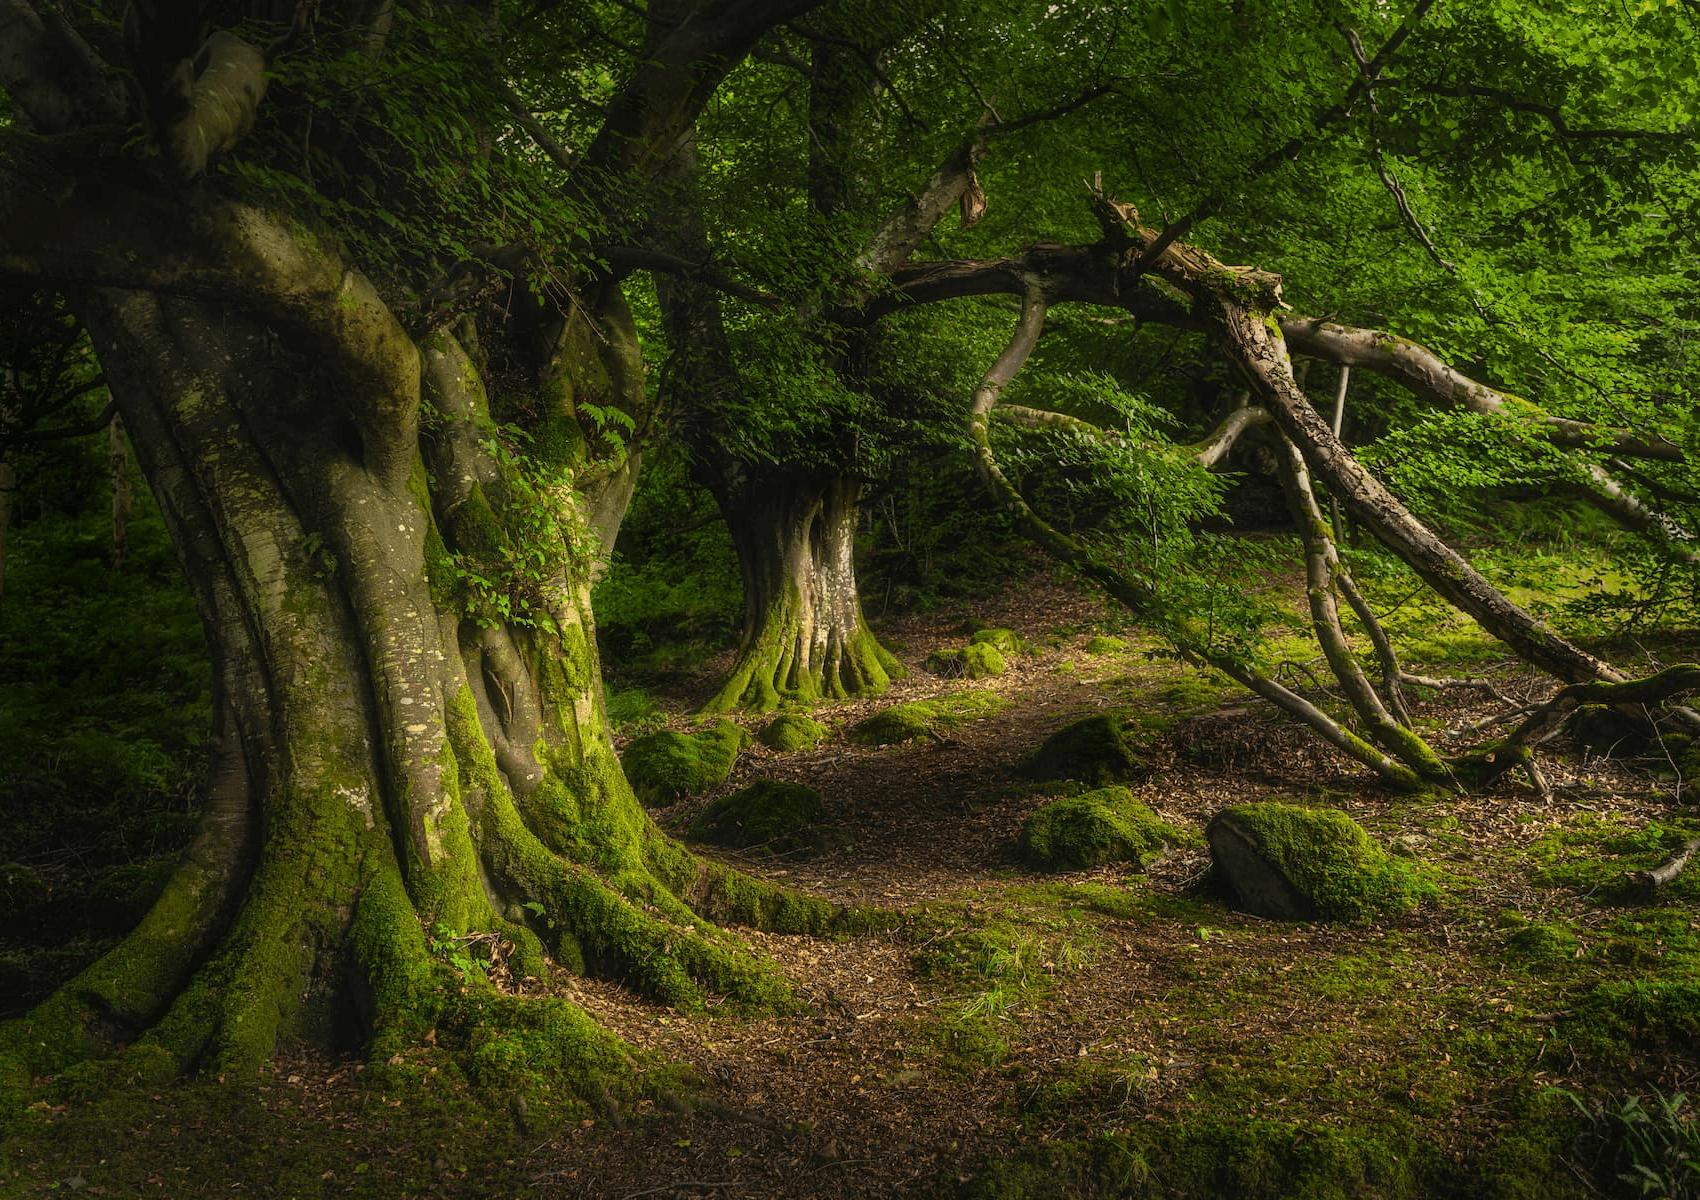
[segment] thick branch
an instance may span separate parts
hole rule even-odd
[[[50,10],[45,21],[26,0],[0,0],[0,85],[39,134],[55,134],[93,123],[114,123],[122,120],[125,109],[122,90],[107,81],[105,66],[65,22]]]
[[[1291,352],[1377,372],[1399,383],[1423,399],[1456,406],[1485,415],[1505,416],[1524,423],[1552,444],[1576,448],[1597,448],[1627,457],[1679,462],[1685,459],[1680,447],[1661,438],[1646,439],[1632,432],[1549,415],[1527,400],[1498,391],[1464,375],[1417,342],[1376,330],[1351,327],[1289,313],[1279,318],[1282,333]]]
[[[1244,433],[1270,423],[1274,419],[1268,410],[1260,407],[1248,406],[1233,410],[1205,438],[1189,447],[1195,460],[1203,467],[1212,468],[1226,456]]]
[[[231,33],[223,31],[212,33],[196,59],[197,76],[190,96],[188,112],[164,132],[162,139],[165,158],[179,178],[192,179],[204,173],[211,156],[233,148],[249,130],[266,89],[266,61],[264,53]]]

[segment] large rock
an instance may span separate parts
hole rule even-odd
[[[1236,806],[1217,813],[1205,831],[1217,871],[1246,912],[1274,919],[1360,922],[1409,912],[1434,889],[1392,858],[1345,813],[1335,809],[1311,809],[1277,802]]]
[[[1043,780],[1067,779],[1101,787],[1134,777],[1141,771],[1141,765],[1126,741],[1119,723],[1110,714],[1099,714],[1067,725],[1050,736],[1016,770],[1024,778]]]

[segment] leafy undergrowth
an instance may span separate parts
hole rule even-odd
[[[1224,685],[1160,657],[1135,629],[1086,652],[1107,624],[1089,599],[1040,578],[977,611],[1032,646],[1003,676],[969,685],[917,674],[880,699],[819,706],[810,713],[831,731],[822,746],[791,751],[748,745],[725,783],[656,814],[680,834],[707,805],[760,777],[810,785],[823,799],[812,853],[723,854],[743,869],[829,899],[900,909],[897,929],[833,940],[739,933],[794,980],[810,1010],[784,1017],[685,1016],[635,999],[617,984],[558,976],[550,986],[624,1039],[638,1062],[674,1064],[624,1097],[537,1103],[544,1082],[513,1090],[467,1082],[446,1050],[424,1046],[400,1064],[362,1064],[293,1050],[259,1080],[131,1086],[94,1101],[61,1096],[33,1111],[2,1146],[0,1192],[9,1194],[619,1196],[1540,1196],[1693,1194],[1694,1122],[1684,1100],[1700,1077],[1700,870],[1652,894],[1626,879],[1700,831],[1700,819],[1653,763],[1584,760],[1560,742],[1544,751],[1551,800],[1512,780],[1489,794],[1392,795]],[[1022,781],[1019,765],[1051,732],[1099,711],[1117,714],[1144,770],[1129,791],[1163,821],[1195,833],[1227,806],[1268,800],[1341,809],[1436,886],[1414,912],[1351,926],[1267,922],[1235,912],[1210,882],[1206,851],[1178,844],[1154,860],[1046,876],[1021,865],[1015,836],[1026,818],[1065,789]],[[962,718],[931,736],[870,747],[850,732],[894,704]],[[684,726],[706,679],[695,693],[627,696],[635,733]],[[959,638],[960,613],[942,613],[887,628],[912,662]],[[1478,695],[1414,695],[1428,728],[1462,728],[1491,713]],[[1534,685],[1510,663],[1471,661],[1514,693]]]

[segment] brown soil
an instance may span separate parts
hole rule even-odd
[[[1270,924],[1223,908],[1215,919],[1235,953],[1214,953],[1198,929],[1168,923],[1105,921],[1103,950],[1086,971],[1057,971],[1042,1004],[1005,1015],[1009,1049],[992,1065],[952,1070],[931,1033],[939,1007],[965,1003],[916,974],[917,939],[904,932],[839,941],[752,935],[814,1006],[811,1016],[750,1021],[682,1017],[606,984],[573,980],[570,993],[627,1040],[672,1062],[691,1064],[711,1086],[706,1104],[613,1127],[594,1121],[538,1148],[536,1183],[547,1196],[828,1197],[934,1194],[1010,1148],[1071,1134],[1064,1121],[1025,1118],[1024,1103],[1051,1079],[1093,1057],[1151,1064],[1126,1086],[1121,1123],[1185,1108],[1187,1089],[1207,1066],[1160,1019],[1134,1024],[1126,1018],[1172,987],[1197,987],[1200,970],[1228,975],[1281,957],[1291,966],[1350,942],[1367,948],[1385,933],[1300,925],[1273,937]],[[1045,881],[1019,864],[1013,842],[1024,817],[1045,798],[1012,780],[1015,763],[1057,727],[1098,710],[1137,706],[1186,670],[1133,652],[1094,658],[1081,649],[1106,614],[1091,600],[1043,576],[973,611],[984,623],[1013,629],[1034,647],[997,680],[938,680],[917,667],[933,649],[962,644],[961,612],[891,621],[880,632],[913,669],[887,696],[827,706],[813,714],[841,731],[887,705],[969,687],[989,688],[1012,701],[1004,712],[953,730],[944,742],[871,749],[837,737],[816,751],[782,755],[755,745],[716,796],[760,777],[801,781],[817,789],[846,844],[814,858],[729,857],[745,870],[837,901],[961,914],[965,926],[1000,908],[1009,889]],[[1168,821],[1199,829],[1223,806],[1265,797],[1320,794],[1386,835],[1400,801],[1310,735],[1241,700],[1190,718],[1145,748],[1153,774],[1133,790]],[[1460,797],[1451,807],[1470,848],[1446,847],[1449,864],[1464,871],[1510,839],[1525,843],[1581,805],[1635,807],[1649,782],[1608,763],[1590,763],[1584,798],[1566,795],[1583,776],[1576,765],[1548,764],[1559,798],[1545,805],[1528,788],[1508,783],[1492,795]],[[1237,1012],[1221,1022],[1226,1057],[1252,1055],[1308,1021],[1353,1017],[1292,1006]],[[1411,931],[1459,950],[1452,969],[1407,985],[1435,993],[1480,985],[1462,948],[1482,931],[1451,927],[1436,913],[1411,918]],[[1153,867],[1142,885],[1161,895],[1193,896],[1206,884],[1207,851],[1176,853]],[[1550,909],[1554,897],[1489,872],[1474,898],[1484,908]],[[1374,1074],[1387,1045],[1368,1036],[1343,1041],[1334,1070]],[[1421,713],[1460,726],[1474,715],[1468,695],[1448,694]],[[710,795],[657,813],[664,825],[680,829]],[[1662,1084],[1691,1088],[1693,1063],[1668,1064]],[[1067,877],[1118,886],[1128,877],[1125,866]],[[722,663],[713,663],[684,700],[705,698]],[[1507,663],[1498,674],[1515,690],[1521,671]]]
[[[1518,873],[1493,868],[1494,854],[1527,843],[1580,810],[1645,819],[1651,780],[1616,764],[1547,758],[1555,799],[1545,803],[1521,782],[1446,802],[1452,836],[1441,838],[1401,799],[1300,731],[1230,693],[1145,741],[1149,773],[1133,790],[1168,821],[1199,830],[1224,805],[1276,795],[1321,798],[1467,881],[1453,901],[1384,927],[1280,926],[1235,912],[1208,892],[1206,851],[1173,853],[1135,880],[1124,866],[1062,877],[1206,916],[1158,920],[1091,913],[1094,944],[1085,961],[1029,963],[1048,986],[1024,991],[991,1023],[1004,1045],[980,1056],[954,1054],[944,1029],[976,996],[916,969],[929,943],[1025,903],[1019,890],[1056,882],[1023,868],[1013,850],[1018,826],[1043,798],[1012,779],[1012,767],[1051,730],[1092,711],[1154,709],[1188,670],[1140,651],[1093,657],[1082,648],[1106,614],[1075,591],[1041,575],[973,611],[986,624],[1014,629],[1034,648],[993,681],[941,681],[918,668],[934,648],[962,644],[961,612],[892,620],[880,634],[913,669],[887,696],[816,710],[840,734],[816,751],[785,755],[752,746],[720,793],[759,777],[799,780],[819,790],[841,845],[812,857],[727,856],[744,870],[829,899],[926,914],[894,932],[835,940],[742,933],[791,979],[811,1010],[789,1018],[741,1019],[718,1010],[688,1016],[636,999],[618,984],[561,976],[552,983],[652,1060],[684,1065],[697,1080],[689,1091],[532,1134],[529,1153],[480,1165],[480,1146],[446,1136],[441,1147],[381,1144],[352,1064],[303,1056],[281,1060],[258,1091],[266,1113],[291,1112],[301,1140],[332,1139],[377,1168],[355,1180],[326,1171],[325,1194],[380,1194],[385,1156],[435,1163],[433,1194],[562,1197],[844,1197],[943,1194],[1012,1148],[1185,1116],[1207,1072],[1255,1070],[1270,1049],[1323,1024],[1337,1032],[1323,1078],[1373,1081],[1432,1052],[1423,1030],[1496,1019],[1505,991],[1474,950],[1498,932],[1458,916],[1459,911],[1557,913],[1584,924],[1600,917],[1572,892],[1532,889]],[[968,687],[988,687],[1012,701],[1002,713],[952,730],[943,741],[870,749],[846,741],[842,730],[882,706]],[[1393,938],[1425,947],[1390,1034],[1375,1005],[1281,986],[1319,963],[1375,954]],[[1427,1117],[1427,1134],[1467,1155],[1494,1121],[1499,1094],[1489,1087],[1463,1094],[1455,1111]],[[1384,1092],[1362,1087],[1289,1097],[1324,1125],[1373,1122]],[[1045,1088],[1100,1063],[1108,1075],[1089,1114],[1035,1102]],[[1639,1085],[1691,1091],[1699,1079],[1691,1054],[1623,1064]],[[1486,713],[1474,695],[1447,692],[1418,715],[1459,727]],[[1539,1052],[1523,1071],[1539,1083],[1578,1087],[1581,1061]],[[729,658],[683,684],[675,706],[682,714],[707,697]],[[1265,986],[1266,1003],[1210,1008],[1199,991]],[[157,1194],[211,1194],[215,1182],[162,1176]],[[272,1194],[244,1167],[218,1194]],[[677,830],[711,797],[696,797],[656,816]],[[1507,691],[1534,685],[1509,662],[1493,672]],[[1164,1008],[1169,997],[1192,997],[1187,1029]],[[165,1113],[134,1137],[180,1136]],[[1259,1101],[1276,1118],[1289,1096]]]

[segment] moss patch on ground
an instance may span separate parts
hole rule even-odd
[[[627,778],[640,799],[647,805],[664,805],[705,790],[728,777],[740,751],[748,744],[749,736],[738,724],[723,718],[711,726],[690,735],[664,731],[638,738],[628,745],[621,759]]]
[[[882,710],[853,727],[848,735],[852,741],[867,745],[888,745],[929,737],[936,737],[969,721],[991,716],[1008,706],[1008,701],[988,691],[970,689],[930,700],[910,702]]]
[[[1100,713],[1065,726],[1046,739],[1017,769],[1020,777],[1038,780],[1072,780],[1100,787],[1132,778],[1140,772],[1141,765],[1127,741],[1119,722],[1110,714]]]
[[[1052,802],[1033,812],[1023,824],[1017,841],[1022,860],[1037,868],[1050,871],[1073,871],[1119,862],[1143,866],[1168,849],[1203,844],[1200,835],[1163,822],[1149,807],[1137,801],[1125,787],[1109,787]]]
[[[762,848],[779,852],[809,844],[807,831],[823,814],[822,798],[814,789],[794,783],[761,779],[734,793],[714,800],[695,819],[689,828],[692,839],[737,849]]]
[[[820,745],[829,737],[831,732],[827,726],[800,713],[782,713],[762,728],[757,737],[761,744],[775,750],[786,753],[812,749]]]

